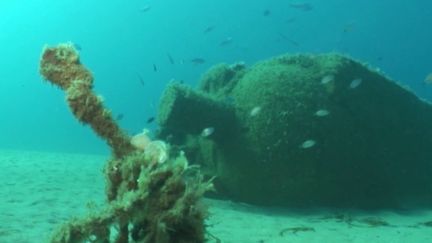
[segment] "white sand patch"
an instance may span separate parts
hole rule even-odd
[[[104,199],[104,180],[102,172],[105,157],[101,156],[69,154],[16,151],[0,151],[0,222],[8,222],[0,224],[0,242],[45,242],[49,236],[53,227],[75,215],[83,215],[86,211],[86,202],[93,201],[101,204]]]
[[[102,169],[107,157],[101,156],[20,151],[0,151],[0,223],[0,243],[32,243],[45,242],[54,227],[72,217],[85,215],[89,200],[99,204],[104,203],[104,181]],[[255,207],[245,204],[206,199],[205,203],[209,205],[210,217],[207,221],[208,231],[224,243],[236,242],[249,243],[308,242],[352,242],[356,243],[373,242],[432,242],[432,210],[412,211],[398,211],[394,210],[366,212],[365,211],[320,209],[294,210]],[[429,226],[420,223],[425,222],[431,222]],[[212,238],[208,242],[218,242]]]
[[[208,221],[209,232],[225,243],[244,242],[269,243],[298,242],[315,242],[319,243],[328,242],[352,242],[356,243],[375,242],[432,242],[431,227],[419,224],[421,222],[432,221],[432,210],[412,211],[371,211],[315,209],[292,210],[276,208],[263,208],[244,204],[213,200],[206,200],[210,206],[211,217]]]

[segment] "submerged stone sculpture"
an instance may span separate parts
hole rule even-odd
[[[223,64],[215,66],[203,76],[198,89],[193,89],[182,84],[173,83],[168,86],[162,98],[158,120],[161,127],[160,137],[170,139],[171,143],[186,152],[186,156],[192,163],[200,165],[207,175],[216,176],[215,185],[219,193],[232,199],[264,205],[295,206],[310,206],[387,207],[409,203],[424,205],[432,202],[432,125],[432,107],[401,86],[363,64],[343,56],[332,54],[321,55],[287,55],[260,62],[248,69],[242,63],[230,66]],[[200,136],[200,131],[206,127],[214,127],[214,133],[207,137]]]
[[[122,131],[111,116],[111,112],[103,106],[102,100],[92,92],[93,76],[80,62],[78,53],[71,44],[62,44],[55,47],[44,48],[40,64],[40,72],[45,79],[58,86],[66,92],[66,99],[75,117],[84,124],[89,125],[102,139],[106,140],[113,153],[113,157],[108,162],[105,168],[108,205],[99,212],[93,212],[86,217],[75,219],[66,223],[53,234],[51,241],[56,243],[89,242],[114,242],[118,243],[137,242],[204,242],[205,238],[204,220],[206,216],[205,207],[200,203],[200,199],[204,192],[212,188],[211,182],[204,182],[199,172],[185,174],[189,169],[187,159],[180,153],[169,153],[168,149],[162,141],[148,141],[147,145],[138,148],[131,142],[131,138]]]

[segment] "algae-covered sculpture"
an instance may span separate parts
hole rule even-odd
[[[105,168],[107,187],[106,191],[109,205],[98,213],[92,213],[87,217],[73,220],[65,224],[53,234],[51,242],[61,243],[72,242],[114,242],[118,243],[135,242],[151,243],[156,242],[203,242],[205,237],[204,220],[206,216],[206,209],[200,202],[203,193],[211,188],[211,182],[203,182],[200,172],[184,173],[189,170],[187,161],[182,152],[175,154],[169,154],[168,147],[163,141],[150,141],[138,148],[131,142],[131,138],[119,128],[108,109],[104,108],[102,100],[92,92],[93,78],[90,72],[80,62],[78,53],[71,44],[62,44],[55,47],[48,47],[44,49],[40,64],[40,72],[45,79],[58,86],[66,92],[66,99],[75,117],[81,122],[92,127],[95,132],[108,143],[113,153],[113,158],[109,160]]]
[[[161,129],[159,136],[169,138],[173,145],[182,148],[190,162],[200,164],[203,172],[210,176],[216,176],[215,183],[216,191],[232,199],[263,205],[296,206],[310,206],[384,207],[411,204],[431,205],[432,199],[432,106],[380,73],[351,58],[335,54],[315,55],[284,55],[262,61],[250,67],[240,64],[232,65],[220,64],[209,70],[202,78],[197,90],[179,83],[170,83],[161,99],[158,118]],[[198,133],[205,127],[214,127],[214,134],[205,138]]]

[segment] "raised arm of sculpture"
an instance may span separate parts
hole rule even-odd
[[[156,242],[164,243],[173,242],[204,242],[205,231],[204,220],[207,214],[205,208],[200,204],[200,200],[205,191],[209,190],[212,186],[211,182],[203,182],[200,174],[196,173],[186,180],[185,172],[188,168],[188,163],[183,153],[173,154],[168,154],[168,146],[162,141],[152,141],[143,134],[136,135],[132,140],[121,130],[112,117],[110,111],[103,106],[102,99],[92,92],[93,78],[89,70],[80,63],[78,53],[71,44],[62,44],[55,47],[48,47],[44,49],[40,65],[40,71],[44,78],[56,85],[66,92],[66,99],[74,115],[80,122],[90,125],[97,135],[106,140],[113,152],[113,157],[107,163],[105,167],[107,203],[105,208],[97,212],[93,212],[86,217],[76,218],[64,224],[54,232],[51,242],[56,243],[99,242],[114,242],[118,243],[139,242],[149,243]]]
[[[130,143],[130,139],[119,127],[111,115],[111,111],[103,106],[103,102],[101,96],[97,96],[92,90],[93,84],[93,78],[91,72],[84,66],[80,62],[78,53],[70,42],[65,44],[61,44],[56,47],[48,47],[44,49],[40,63],[40,72],[44,78],[53,84],[56,85],[66,92],[66,99],[70,108],[77,119],[82,123],[90,125],[97,135],[106,140],[112,150],[115,157],[120,158],[133,151],[134,147]]]

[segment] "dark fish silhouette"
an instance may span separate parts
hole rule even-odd
[[[347,23],[349,24],[345,24],[342,30],[343,34],[344,33],[352,32],[355,28],[355,23]]]
[[[215,26],[209,26],[202,32],[207,33],[208,33],[214,30]]]
[[[154,72],[157,72],[158,70],[156,64],[153,64],[153,68]]]
[[[76,43],[72,43],[73,46],[76,50],[81,51],[82,49],[81,45]]]
[[[263,11],[263,16],[265,16],[266,17],[271,15],[271,11],[267,9]]]
[[[151,117],[147,119],[146,123],[148,124],[152,123],[155,119],[155,117]]]
[[[138,10],[142,13],[144,13],[150,10],[151,8],[151,6],[150,5],[146,5],[144,6]]]
[[[291,3],[288,5],[292,8],[298,9],[304,11],[309,11],[313,9],[313,6],[311,4],[307,3]]]
[[[282,33],[278,33],[281,38],[287,41],[293,45],[297,47],[300,45],[298,42],[289,38],[283,34]]]
[[[167,52],[167,56],[169,60],[169,61],[171,64],[175,64],[174,60],[170,54],[168,53]]]
[[[227,37],[227,38],[219,43],[219,46],[222,46],[220,47],[225,46],[231,44],[233,40],[232,37]]]
[[[297,20],[296,19],[295,17],[290,17],[292,18],[289,18],[284,22],[289,23],[293,23]]]
[[[125,116],[121,113],[117,115],[115,120],[117,121],[121,121],[124,117]]]
[[[139,81],[142,86],[145,86],[145,83],[141,75],[137,72],[136,73]]]
[[[191,62],[196,65],[204,64],[206,62],[205,59],[201,58],[197,58],[199,57],[191,59]]]

